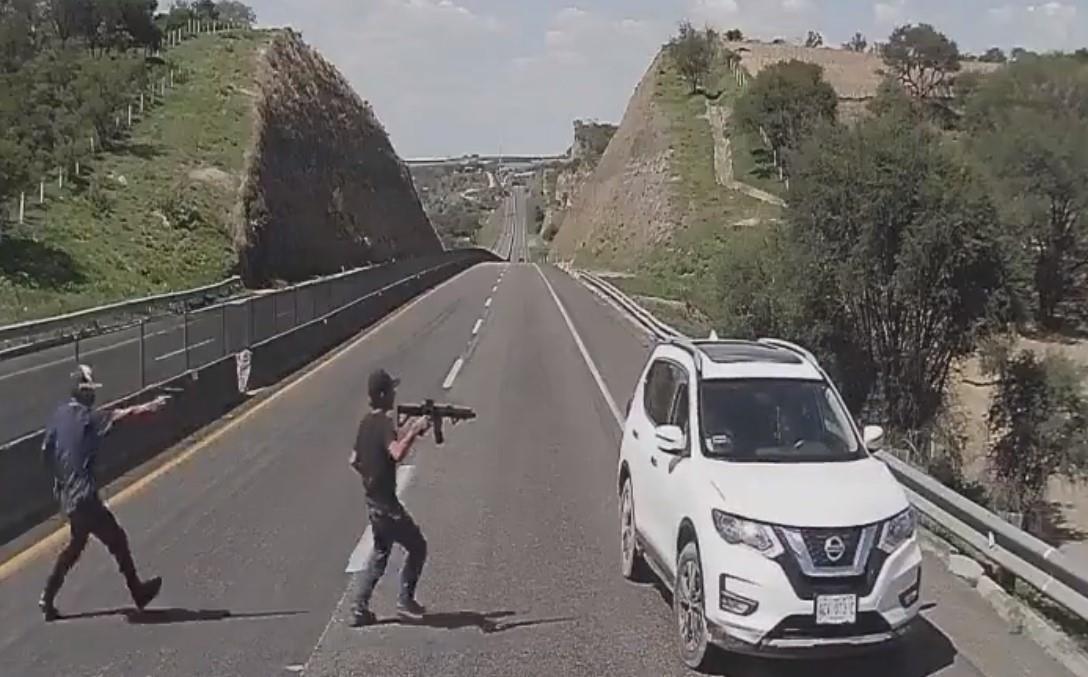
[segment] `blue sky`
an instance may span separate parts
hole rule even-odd
[[[370,101],[401,155],[410,158],[479,152],[560,153],[570,144],[574,118],[619,121],[633,90],[658,49],[684,18],[725,28],[736,26],[755,37],[801,40],[809,29],[821,31],[829,45],[841,43],[856,31],[882,41],[898,23],[930,21],[969,51],[980,52],[990,46],[1022,46],[1034,50],[1071,49],[1088,45],[1088,0],[366,0],[250,0],[262,26],[292,26],[342,71],[364,99]]]

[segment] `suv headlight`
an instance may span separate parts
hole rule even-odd
[[[878,548],[890,555],[914,536],[916,525],[914,510],[910,507],[902,512],[885,522]]]
[[[784,552],[782,545],[772,529],[768,526],[725,513],[712,508],[712,515],[715,526],[722,538],[728,543],[735,545],[745,545],[759,552],[769,558],[774,558]]]

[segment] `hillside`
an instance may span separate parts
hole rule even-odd
[[[657,56],[638,85],[618,129],[591,176],[575,196],[553,242],[553,258],[573,260],[582,266],[636,272],[636,277],[621,281],[630,291],[710,303],[709,290],[704,288],[716,249],[727,246],[732,232],[779,218],[780,207],[752,197],[730,185],[721,171],[722,158],[715,156],[715,134],[708,115],[707,98],[691,95],[664,51]],[[736,96],[737,88],[724,63],[718,63],[708,90],[722,92],[719,103]]]
[[[78,177],[70,172],[61,190],[54,175],[42,205],[30,194],[25,224],[7,223],[0,243],[0,324],[42,317],[133,297],[201,286],[240,272],[252,286],[298,279],[377,261],[440,250],[441,245],[423,211],[407,171],[369,107],[351,89],[339,73],[290,31],[238,31],[195,37],[163,52],[162,72],[175,71],[174,85],[153,106],[149,96],[143,115],[135,104],[133,127],[81,165]],[[5,214],[13,213],[17,205],[5,205]]]
[[[424,212],[406,164],[399,159],[380,121],[336,69],[290,30],[277,34],[263,54],[257,71],[258,95],[253,145],[248,154],[246,179],[242,191],[242,215],[235,241],[239,258],[239,270],[247,284],[266,284],[273,280],[297,281],[355,266],[441,251],[442,245]]]

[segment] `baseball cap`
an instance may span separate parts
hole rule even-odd
[[[103,385],[95,381],[92,368],[90,366],[81,364],[71,375],[73,386],[77,389],[88,389],[92,390],[101,388]]]
[[[386,394],[400,384],[400,380],[392,376],[383,369],[377,369],[370,374],[368,384],[368,393],[373,398]]]

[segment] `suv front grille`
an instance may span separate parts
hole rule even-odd
[[[767,639],[826,639],[856,637],[889,632],[891,628],[881,615],[875,611],[858,612],[856,623],[843,625],[817,625],[813,616],[809,615],[797,615],[787,617],[768,633]]]
[[[854,562],[862,533],[862,529],[856,527],[844,529],[803,529],[799,530],[806,549],[814,565],[819,568],[826,568],[846,566]],[[833,547],[829,548],[829,542]]]

